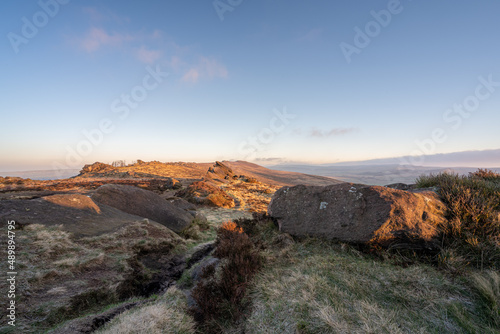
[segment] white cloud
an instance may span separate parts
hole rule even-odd
[[[90,29],[82,40],[80,40],[79,45],[84,51],[91,53],[97,50],[103,46],[120,46],[123,42],[132,40],[134,38],[128,34],[110,33],[106,32],[103,28],[96,28],[94,27]]]
[[[333,128],[329,130],[321,130],[316,128],[312,128],[309,132],[309,136],[311,137],[315,137],[322,138],[335,136],[344,135],[353,132],[358,130],[354,128]]]
[[[198,82],[200,75],[199,71],[197,69],[193,68],[192,68],[187,72],[186,72],[182,78],[182,81],[187,82],[194,83]]]
[[[194,83],[198,82],[202,78],[212,79],[215,78],[227,78],[228,72],[225,66],[219,63],[213,59],[209,59],[205,57],[201,57],[197,65],[190,67],[188,71],[182,76],[182,81],[187,82]]]
[[[162,57],[162,52],[158,50],[152,50],[148,49],[144,46],[141,46],[137,51],[136,55],[139,60],[144,63],[151,64],[155,62]]]
[[[358,129],[356,128],[332,128],[328,130],[323,130],[316,128],[312,128],[307,131],[303,131],[302,129],[298,128],[292,130],[293,135],[303,135],[304,133],[309,137],[324,138],[343,135],[353,132],[358,131]]]
[[[226,67],[216,62],[215,60],[202,57],[201,61],[201,65],[204,70],[205,70],[208,77],[210,78],[219,77],[223,78],[227,78],[228,74]]]

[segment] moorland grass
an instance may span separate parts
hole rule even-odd
[[[448,223],[442,227],[442,239],[443,251],[440,259],[458,263],[462,266],[472,265],[480,269],[500,269],[500,174],[487,170],[479,170],[466,176],[449,173],[443,173],[435,175],[424,175],[417,179],[416,186],[421,188],[430,187],[436,187],[441,198],[447,207],[447,213]]]

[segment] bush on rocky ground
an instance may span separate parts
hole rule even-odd
[[[487,267],[500,268],[500,174],[487,170],[479,170],[466,176],[447,173],[443,173],[436,175],[422,176],[417,179],[417,187],[437,187],[438,192],[448,209],[447,216],[450,223],[443,227],[442,243],[444,250],[440,255],[440,261],[448,265],[452,261],[474,266],[482,269]]]
[[[247,234],[234,222],[226,222],[217,231],[216,249],[213,256],[221,259],[221,264],[217,269],[214,265],[210,265],[205,268],[202,275],[203,280],[193,289],[192,296],[198,305],[190,310],[205,332],[216,332],[217,322],[222,321],[234,321],[240,317],[246,305],[245,298],[247,287],[261,265],[261,257]]]

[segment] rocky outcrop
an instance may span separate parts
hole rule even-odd
[[[94,162],[96,163],[85,165],[80,172],[80,175],[92,173],[99,173],[111,171],[116,170],[116,168],[108,164],[103,163],[99,162]]]
[[[193,182],[190,186],[176,193],[176,196],[182,197],[191,202],[192,203],[227,208],[231,208],[235,206],[235,203],[234,199],[221,189],[207,182],[201,181],[196,181],[198,182]]]
[[[193,216],[183,210],[179,209],[169,202],[153,192],[135,187],[131,186],[118,185],[114,184],[107,184],[98,188],[92,196],[94,201],[116,208],[130,214],[139,216],[153,220],[167,227],[176,232],[180,232],[191,224]]]
[[[234,173],[232,169],[223,163],[219,161],[215,161],[217,162],[211,167],[210,166],[206,175],[206,178],[211,179],[215,179],[223,182],[227,182],[227,180],[233,180],[238,179],[238,176]]]
[[[307,186],[283,187],[275,193],[268,207],[268,213],[278,221],[280,230],[295,236],[315,236],[355,243],[373,243],[387,246],[397,243],[432,243],[438,235],[438,225],[447,223],[444,217],[445,206],[434,192],[415,193],[383,187],[358,184],[345,183],[336,185],[322,186]]]

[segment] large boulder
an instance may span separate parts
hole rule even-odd
[[[21,225],[40,224],[48,227],[59,226],[62,231],[71,233],[77,238],[97,236],[109,233],[113,233],[122,228],[143,220],[143,217],[127,213],[113,207],[100,203],[94,201],[87,196],[79,194],[59,194],[32,199],[22,199],[0,200],[0,221],[15,220],[17,224]],[[165,227],[157,223],[150,222],[151,225],[157,225],[162,228]]]
[[[369,186],[360,184],[345,183],[336,185],[320,186],[308,186],[300,185],[292,187],[283,187],[275,193],[268,207],[268,214],[277,220],[281,231],[297,236],[315,236],[355,243],[373,243],[388,246],[397,243],[422,243],[430,246],[439,233],[438,226],[447,222],[444,216],[445,206],[434,192],[427,192],[415,193],[378,186]]]
[[[176,232],[180,232],[190,225],[194,218],[185,211],[178,208],[160,196],[153,192],[132,186],[112,184],[107,184],[98,188],[92,196],[94,201],[116,208],[130,214],[139,216],[153,220],[167,227]]]

